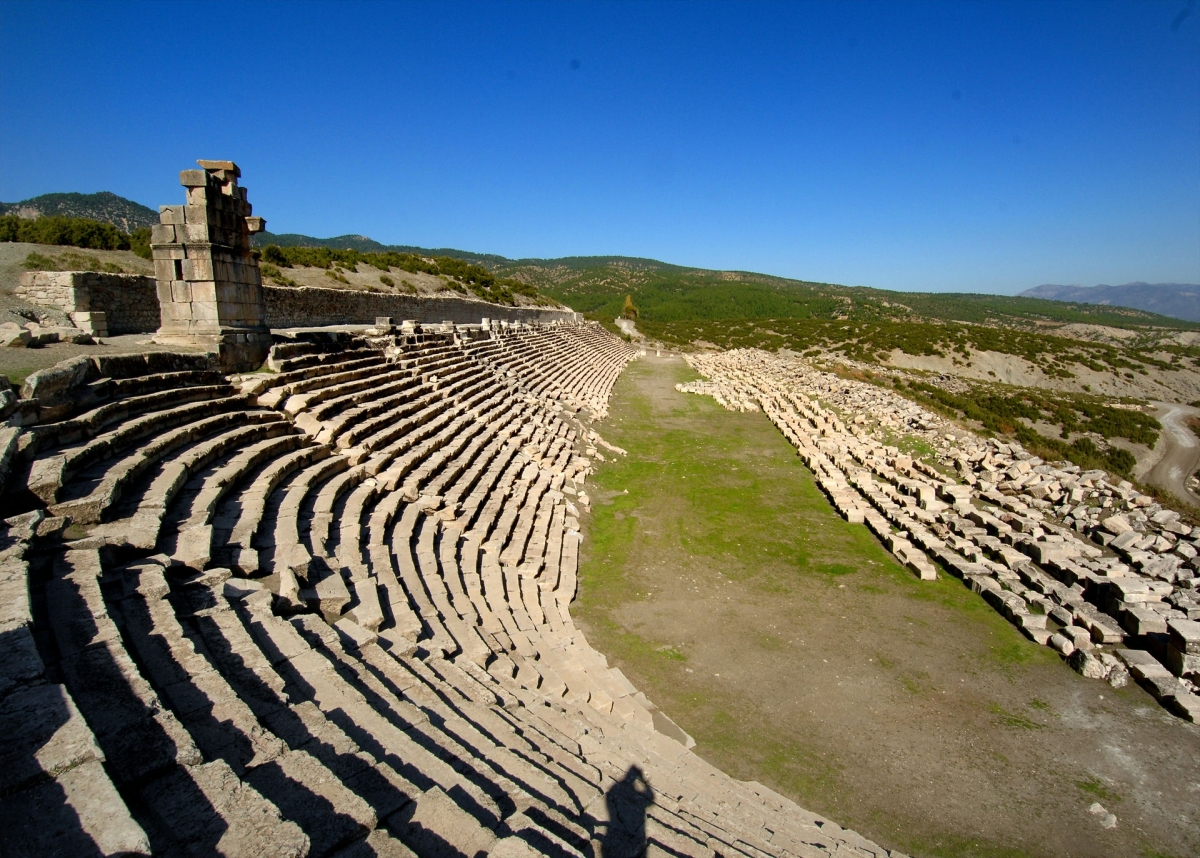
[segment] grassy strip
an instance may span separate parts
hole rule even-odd
[[[655,370],[643,362],[633,364],[618,384],[603,435],[630,453],[600,466],[594,481],[595,508],[587,527],[578,598],[571,611],[586,629],[591,642],[698,740],[698,753],[738,778],[759,780],[846,824],[903,831],[907,823],[884,811],[856,819],[852,808],[868,804],[845,775],[846,760],[838,749],[825,747],[810,734],[783,731],[769,713],[701,671],[689,643],[676,640],[669,628],[642,629],[625,621],[627,609],[658,596],[669,600],[685,594],[659,592],[680,569],[707,587],[727,587],[745,599],[787,604],[794,612],[796,627],[806,627],[823,611],[822,601],[849,592],[870,610],[884,611],[899,597],[912,605],[911,624],[951,626],[965,674],[1011,674],[1015,682],[1029,669],[1058,664],[1056,655],[1026,640],[973,593],[951,578],[921,583],[899,566],[866,529],[839,518],[788,444],[761,414],[731,414],[706,397],[678,395],[656,398],[639,393],[636,381]],[[1009,856],[1021,851],[948,832],[897,833],[896,841],[923,854]],[[912,699],[937,700],[936,680],[915,667],[874,651],[860,653],[862,662],[871,658]],[[747,626],[739,645],[753,654],[791,655],[785,632]],[[991,703],[980,705],[979,718],[1000,727],[1027,730],[1036,722]],[[675,382],[695,377],[684,365],[678,365]]]

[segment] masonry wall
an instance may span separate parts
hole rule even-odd
[[[75,318],[75,314],[106,313],[107,331],[109,336],[156,331],[160,325],[160,313],[155,278],[138,275],[86,272],[27,272],[22,274],[14,294],[35,305],[58,308]]]
[[[263,286],[267,325],[272,328],[317,327],[332,325],[372,324],[378,316],[391,316],[398,322],[407,319],[425,323],[452,321],[458,324],[477,324],[483,319],[535,322],[573,321],[581,317],[570,311],[541,308],[507,307],[455,296],[435,297],[385,294],[323,288]],[[86,272],[29,272],[22,274],[16,295],[39,306],[55,307],[69,313],[105,312],[110,336],[135,333],[153,333],[161,327],[160,306],[154,277]]]
[[[534,322],[574,321],[582,317],[569,310],[507,307],[459,297],[422,297],[407,295],[395,295],[324,288],[263,286],[267,325],[273,329],[374,323],[376,317],[392,317],[398,322],[409,319],[424,323],[452,321],[458,324],[477,324],[483,319]]]

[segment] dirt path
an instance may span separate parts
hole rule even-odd
[[[1200,415],[1200,409],[1175,403],[1153,402],[1157,410],[1157,416],[1163,427],[1161,442],[1165,447],[1160,459],[1147,473],[1145,481],[1158,486],[1195,505],[1200,506],[1200,496],[1187,487],[1187,480],[1200,464],[1200,441],[1186,424],[1188,418]]]
[[[757,779],[882,844],[919,856],[1086,856],[1199,854],[1200,729],[1173,718],[1137,687],[1118,690],[1077,676],[1047,649],[1031,643],[952,577],[923,584],[898,567],[865,528],[839,519],[793,451],[762,414],[729,414],[707,398],[676,393],[673,383],[694,377],[680,359],[648,357],[635,362],[620,380],[601,433],[630,454],[599,466],[594,485],[594,512],[586,521],[580,596],[573,609],[588,639],[698,741],[697,753],[741,779]],[[1117,815],[1117,827],[1106,831],[1088,808],[1097,801]]]

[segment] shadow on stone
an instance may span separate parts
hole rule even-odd
[[[62,686],[44,685],[18,690],[8,694],[0,705],[0,732],[6,737],[0,754],[0,817],[6,821],[0,827],[0,854],[18,856],[48,854],[94,855],[100,853],[92,837],[86,832],[76,811],[71,807],[65,788],[54,778],[90,761],[96,766],[97,751],[78,713],[73,712]],[[0,635],[0,653],[17,652],[36,660],[36,652],[31,652],[33,643],[25,626]]]
[[[605,858],[629,858],[643,854],[646,847],[646,816],[648,808],[654,803],[654,794],[639,766],[631,766],[622,780],[614,784],[605,795],[608,813],[608,826],[601,843],[601,855]]]

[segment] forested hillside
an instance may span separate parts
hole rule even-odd
[[[45,194],[15,203],[0,203],[0,215],[15,215],[27,219],[51,216],[89,219],[109,224],[126,233],[151,226],[159,222],[158,212],[153,209],[109,192],[100,192],[91,194],[71,193],[55,193]]]

